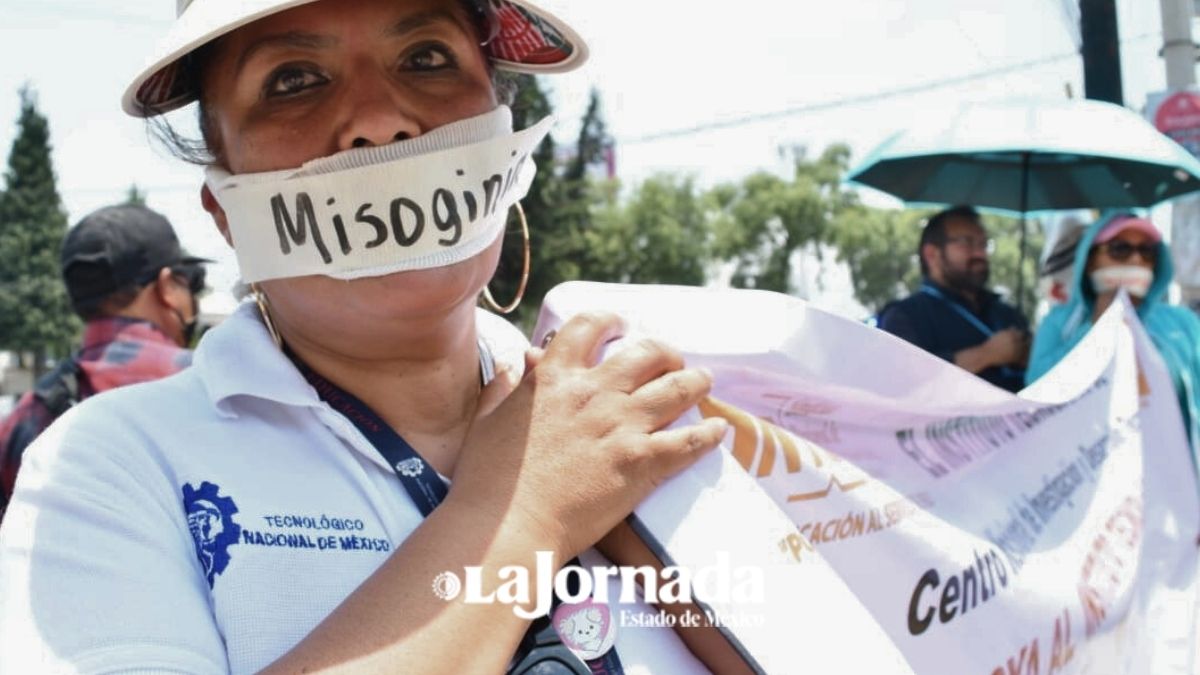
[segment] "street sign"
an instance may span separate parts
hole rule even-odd
[[[1188,90],[1168,94],[1157,107],[1153,115],[1153,123],[1157,129],[1174,140],[1196,156],[1200,156],[1200,93]]]

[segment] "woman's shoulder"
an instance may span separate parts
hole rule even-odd
[[[194,369],[189,368],[172,375],[152,381],[134,384],[106,391],[86,399],[63,415],[64,424],[77,432],[87,431],[106,434],[118,439],[130,435],[144,435],[156,428],[178,430],[177,420],[202,416],[211,409],[204,386]]]
[[[1035,339],[1048,340],[1052,338],[1058,340],[1062,339],[1062,330],[1072,311],[1072,306],[1068,304],[1059,304],[1050,308],[1046,315],[1039,321],[1035,334]]]
[[[163,467],[161,450],[172,445],[166,440],[186,434],[184,420],[204,414],[202,386],[189,370],[162,379],[113,389],[89,398],[64,413],[32,443],[22,459],[21,474],[38,471],[40,467],[61,471],[73,467],[80,471],[95,471],[99,465],[117,465],[124,471],[138,472],[142,468]]]
[[[1200,320],[1195,311],[1185,306],[1160,303],[1154,307],[1154,313],[1160,315],[1168,317],[1175,322],[1193,327],[1200,328]]]
[[[1074,303],[1060,303],[1052,306],[1043,319],[1043,323],[1047,321],[1061,321],[1072,312],[1075,306]]]
[[[1148,333],[1159,339],[1167,339],[1181,343],[1200,343],[1200,319],[1193,310],[1184,306],[1161,304],[1154,307],[1152,312],[1143,317],[1143,323]]]
[[[238,313],[206,335],[191,366],[165,378],[115,388],[88,398],[69,410],[38,438],[30,448],[34,465],[44,461],[74,464],[84,468],[91,463],[114,461],[123,462],[130,470],[140,467],[168,469],[178,460],[194,453],[194,448],[222,430],[231,430],[229,410],[221,407],[222,397],[230,393],[225,381],[239,375],[250,381],[265,380],[234,356],[220,347],[231,340],[242,341],[246,349],[254,349],[244,337],[246,318]],[[262,360],[252,356],[245,359],[255,363]]]

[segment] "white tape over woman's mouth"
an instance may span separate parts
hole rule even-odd
[[[383,146],[353,149],[306,163],[298,169],[235,176],[215,167],[208,170],[205,181],[226,215],[243,280],[249,282],[309,275],[325,275],[345,280],[452,265],[479,254],[502,234],[510,207],[526,195],[537,170],[531,156],[554,122],[550,117],[525,130],[513,133],[511,110],[503,105],[488,113],[440,127],[418,137]]]

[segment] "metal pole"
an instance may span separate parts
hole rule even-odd
[[[1176,91],[1191,88],[1196,84],[1196,47],[1192,37],[1192,18],[1194,10],[1192,0],[1160,0],[1163,34],[1162,56],[1165,62],[1168,91]],[[1196,247],[1185,245],[1196,237],[1188,233],[1188,229],[1198,227],[1200,223],[1190,222],[1188,216],[1195,213],[1196,209],[1186,207],[1185,203],[1196,198],[1190,197],[1179,201],[1172,209],[1172,241],[1176,243],[1173,252],[1178,270],[1188,271],[1196,269],[1200,261],[1195,260],[1200,254]],[[1181,282],[1182,304],[1194,307],[1200,302],[1200,286],[1193,285],[1197,280],[1185,277],[1176,279]]]
[[[1017,272],[1016,307],[1018,311],[1023,313],[1024,269],[1027,245],[1027,218],[1026,213],[1028,209],[1029,189],[1032,158],[1032,153],[1026,151],[1022,158],[1022,178],[1020,196],[1021,218]]]
[[[1192,37],[1191,22],[1193,14],[1193,0],[1160,0],[1164,43],[1162,53],[1166,67],[1167,85],[1169,89],[1183,89],[1196,84],[1196,49]]]
[[[1104,101],[1123,106],[1123,97],[1116,6],[1116,0],[1080,0],[1082,48],[1081,53],[1083,60],[1085,98]]]

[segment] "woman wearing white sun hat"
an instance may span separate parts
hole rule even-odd
[[[537,551],[597,563],[593,545],[615,527],[653,487],[716,445],[726,430],[720,421],[665,429],[709,390],[710,378],[661,345],[643,342],[595,365],[600,346],[622,330],[614,317],[590,316],[568,323],[545,350],[529,351],[511,326],[475,306],[497,264],[507,212],[526,191],[534,169],[527,157],[548,129],[544,123],[516,133],[492,83],[493,71],[548,72],[571,70],[587,58],[584,42],[559,19],[521,0],[179,0],[178,19],[151,64],[129,87],[122,102],[128,113],[149,118],[196,101],[210,163],[202,203],[231,245],[257,298],[204,338],[191,370],[168,380],[93,399],[69,412],[29,450],[0,535],[0,672],[286,672],[338,667],[357,672],[524,672],[590,672],[580,663],[535,662],[547,630],[533,630],[507,606],[442,601],[455,587],[444,573],[478,565],[490,591],[506,565],[534,569]],[[587,655],[602,672],[691,672],[702,667],[672,631],[643,629],[617,632],[615,651]]]

